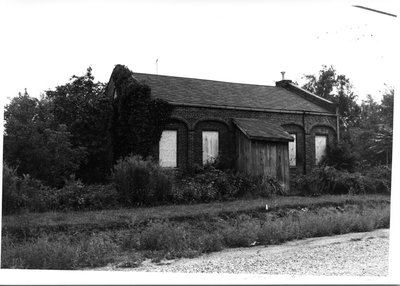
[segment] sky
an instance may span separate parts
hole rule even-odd
[[[360,100],[370,93],[378,101],[386,85],[393,86],[396,79],[395,60],[397,18],[353,7],[351,5],[361,5],[399,15],[396,1],[345,0],[341,1],[317,0],[313,1],[291,0],[269,1],[251,0],[247,1],[209,0],[202,1],[190,0],[141,1],[117,0],[0,0],[0,73],[2,85],[1,99],[13,97],[26,88],[31,96],[39,97],[44,91],[66,83],[74,75],[83,75],[90,65],[96,80],[107,82],[115,64],[123,64],[135,72],[156,73],[156,60],[158,60],[158,74],[255,84],[272,85],[281,78],[281,71],[286,71],[285,78],[304,84],[304,74],[317,74],[323,65],[333,65],[339,74],[344,74],[350,79]]]

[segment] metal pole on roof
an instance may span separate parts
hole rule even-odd
[[[156,60],[156,73],[158,76],[158,57]]]

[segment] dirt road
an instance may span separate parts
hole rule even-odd
[[[262,246],[247,248],[230,249],[192,259],[181,259],[174,261],[169,261],[162,264],[154,264],[150,262],[144,262],[139,268],[125,269],[113,269],[111,270],[134,271],[169,272],[198,273],[243,273],[280,275],[278,274],[293,275],[340,275],[363,276],[388,276],[389,234],[389,230],[384,229],[365,233],[354,233],[330,237],[314,238],[290,242],[276,246]]]

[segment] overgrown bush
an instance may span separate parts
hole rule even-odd
[[[113,184],[103,185],[92,185],[86,186],[80,181],[72,177],[65,183],[64,187],[56,191],[58,201],[55,210],[90,210],[107,209],[119,206],[119,196]]]
[[[22,193],[19,187],[20,182],[15,169],[10,167],[4,162],[3,165],[2,193],[2,210],[3,214],[11,213],[25,206],[27,201],[26,195]]]
[[[201,167],[198,166],[192,169],[190,173],[184,174],[177,178],[169,196],[169,201],[176,203],[191,203],[208,202],[218,200],[223,201],[245,196],[255,197],[259,196],[266,197],[276,194],[283,194],[281,186],[277,180],[271,177],[265,176],[253,176],[231,170],[222,170],[215,168],[213,165],[209,164]]]
[[[7,214],[14,213],[20,210],[26,210],[39,212],[51,209],[57,204],[55,190],[42,184],[40,180],[33,179],[28,175],[24,175],[21,177],[17,176],[16,170],[10,167],[5,162],[3,165],[3,191],[2,210],[3,214]]]
[[[391,167],[384,165],[377,165],[379,166],[375,166],[368,168],[366,168],[363,173],[363,174],[368,180],[369,184],[369,188],[371,188],[371,192],[376,193],[390,193],[391,191],[391,178],[392,176]]]
[[[343,143],[327,147],[327,152],[326,156],[322,159],[321,165],[324,165],[334,167],[335,169],[352,172],[356,169],[359,159],[356,153],[353,152],[350,147],[347,143]]]
[[[4,215],[15,213],[22,210],[33,212],[58,211],[77,210],[92,210],[112,208],[120,205],[119,200],[119,196],[115,189],[114,185],[110,184],[106,185],[94,185],[86,186],[79,180],[77,180],[73,177],[66,181],[64,187],[57,189],[46,186],[40,181],[32,178],[28,175],[24,175],[21,177],[17,176],[15,169],[11,168],[5,163],[3,165],[3,194],[2,209]]]
[[[118,161],[114,168],[113,176],[116,189],[123,200],[129,205],[153,204],[157,202],[165,202],[168,195],[172,187],[172,181],[167,174],[167,172],[156,163],[149,159],[144,160],[139,156],[130,156]]]
[[[298,176],[295,183],[297,191],[306,195],[337,194],[355,194],[378,193],[390,193],[390,169],[382,166],[373,168],[363,174],[359,172],[350,173],[350,172],[338,170],[329,166],[321,166],[313,169],[310,174]]]

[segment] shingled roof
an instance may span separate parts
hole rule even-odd
[[[173,104],[192,105],[253,109],[262,109],[288,111],[302,111],[324,113],[333,113],[322,106],[315,103],[294,92],[278,86],[270,86],[225,82],[199,79],[168,76],[138,73],[133,73],[134,78],[145,83],[151,88],[152,96],[163,99]]]
[[[272,124],[264,120],[253,119],[243,118],[234,118],[233,121],[236,126],[250,139],[262,140],[271,141],[282,141],[286,142],[291,141],[295,140],[280,126]]]

